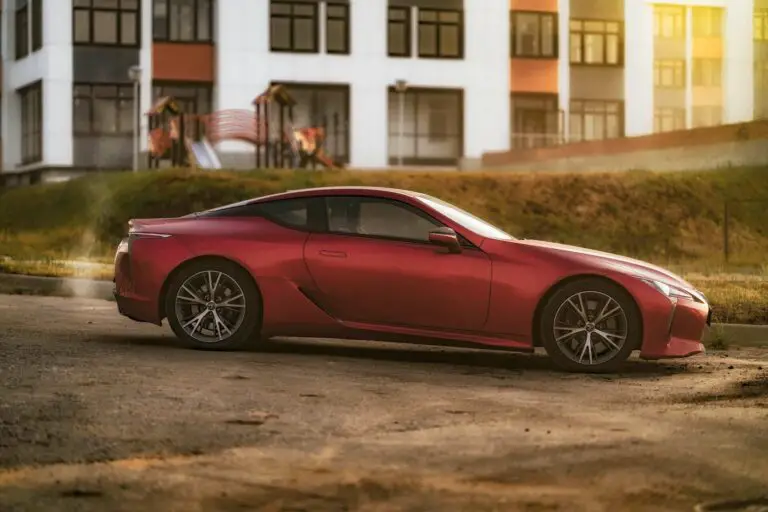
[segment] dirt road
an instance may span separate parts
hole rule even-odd
[[[744,349],[671,362],[649,363],[630,361],[621,375],[585,376],[555,372],[545,357],[366,343],[279,341],[264,352],[208,353],[179,349],[167,328],[141,325],[119,317],[110,302],[0,295],[0,511],[120,511],[343,511],[628,510],[691,510],[699,502],[768,494],[768,350]]]

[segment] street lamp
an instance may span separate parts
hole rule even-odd
[[[395,90],[399,96],[399,129],[398,152],[398,163],[401,168],[403,165],[404,141],[405,108],[405,97],[408,87],[407,81],[400,79],[395,82]]]
[[[139,160],[140,146],[139,142],[140,138],[140,87],[142,76],[142,67],[134,65],[129,68],[128,73],[129,78],[133,83],[133,102],[134,106],[133,121],[133,172],[138,172]]]

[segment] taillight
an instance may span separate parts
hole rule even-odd
[[[159,233],[137,232],[134,231],[129,233],[127,240],[127,252],[130,254],[132,246],[135,241],[139,239],[156,238],[154,239],[161,238],[159,239],[168,238],[172,235],[168,234]]]
[[[129,245],[129,239],[127,238],[123,238],[118,245],[117,248],[116,252],[118,253],[129,252],[130,248]]]
[[[129,247],[128,238],[123,238],[118,245],[116,251],[114,261],[116,265],[117,261],[121,254],[129,253]]]

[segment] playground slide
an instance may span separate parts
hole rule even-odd
[[[206,138],[204,138],[199,141],[189,141],[189,149],[197,163],[197,167],[204,169],[221,169],[221,163],[214,149]]]
[[[333,169],[339,167],[324,153],[320,152],[315,155],[315,159],[322,165],[329,169]]]

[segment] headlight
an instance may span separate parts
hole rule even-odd
[[[648,284],[656,289],[661,293],[666,296],[670,298],[682,298],[691,300],[695,300],[694,296],[690,293],[680,288],[675,287],[662,282],[657,281],[653,280],[643,280]]]

